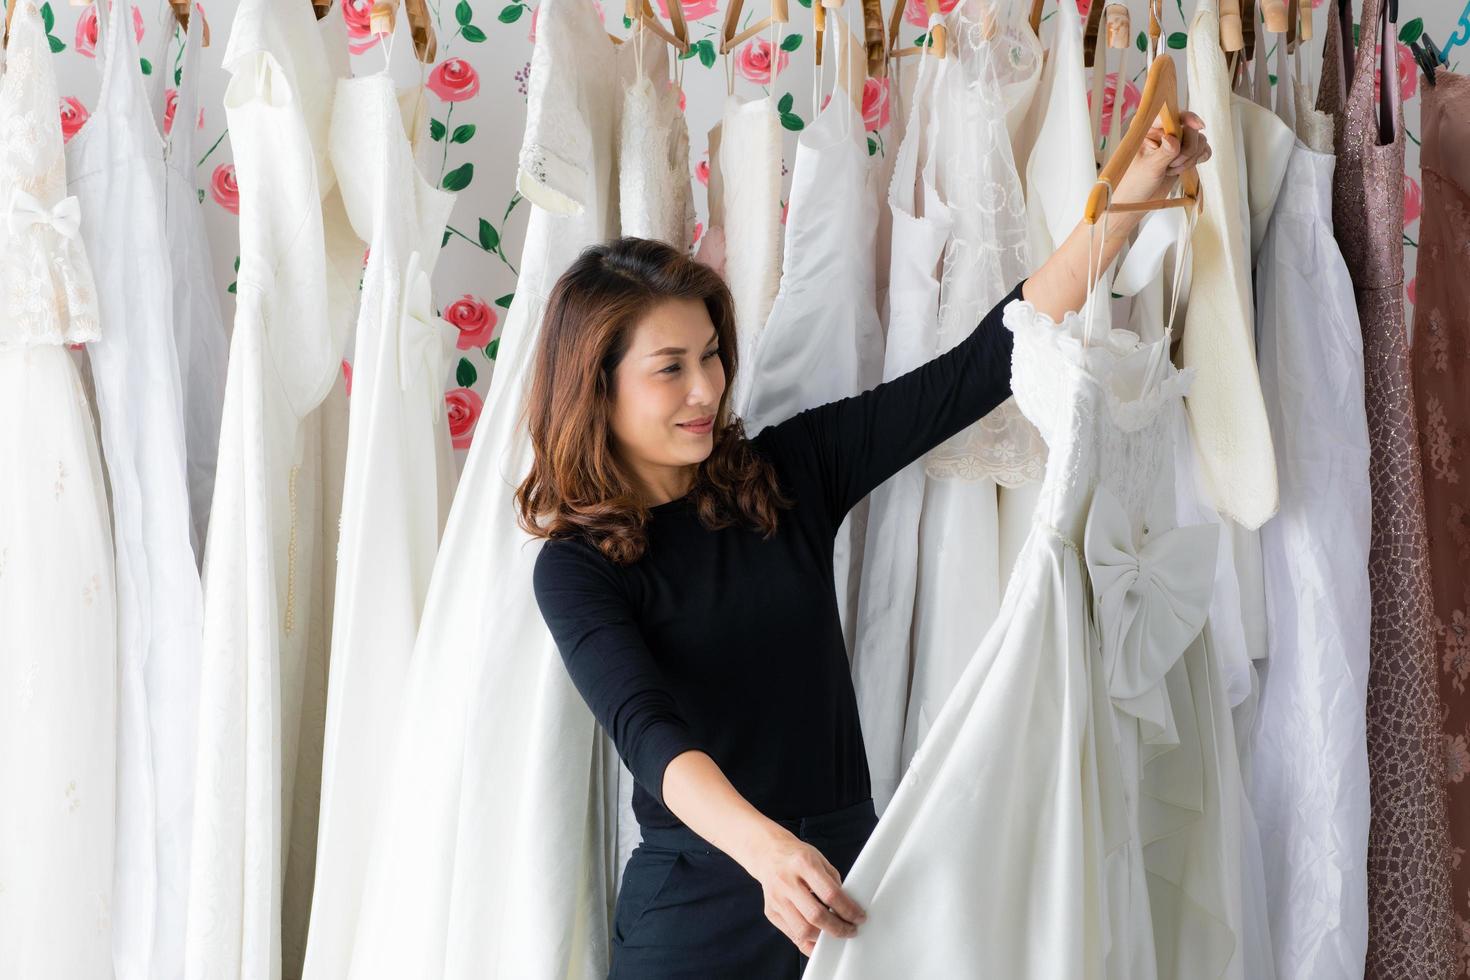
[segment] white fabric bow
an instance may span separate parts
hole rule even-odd
[[[1094,597],[1094,613],[1101,637],[1102,659],[1114,705],[1141,720],[1147,741],[1178,741],[1163,678],[1202,629],[1207,616],[1213,586],[1219,535],[1218,526],[1206,524],[1176,528],[1150,537],[1141,548],[1135,546],[1130,520],[1115,494],[1100,486],[1094,495],[1085,530],[1084,549]]]
[[[430,277],[423,268],[420,253],[416,251],[409,256],[404,280],[399,337],[399,377],[401,389],[405,390],[427,379],[432,385],[442,382],[445,370],[446,336],[451,328],[435,313],[432,301]]]
[[[11,235],[18,235],[32,225],[48,226],[64,238],[74,239],[78,238],[80,227],[80,208],[77,196],[69,196],[61,200],[53,207],[49,208],[37,198],[20,188],[15,188],[12,193],[7,214],[8,227]]]

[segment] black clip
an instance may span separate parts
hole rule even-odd
[[[1414,57],[1424,74],[1427,84],[1433,87],[1436,83],[1435,75],[1436,70],[1443,62],[1443,57],[1429,35],[1423,32],[1419,38],[1408,45]]]

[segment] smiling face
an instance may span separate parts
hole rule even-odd
[[[654,497],[683,494],[695,466],[708,458],[714,443],[714,432],[726,380],[715,328],[704,302],[692,299],[668,299],[653,306],[631,331],[627,350],[613,372],[610,422],[612,447],[620,459]]]

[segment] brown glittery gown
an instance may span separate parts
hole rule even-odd
[[[1372,502],[1369,572],[1372,601],[1367,727],[1372,807],[1369,844],[1369,940],[1366,971],[1367,980],[1446,980],[1454,975],[1444,777],[1423,487],[1403,305],[1402,239],[1404,144],[1392,41],[1379,0],[1364,0],[1359,42],[1350,78],[1344,72],[1342,39],[1351,26],[1340,24],[1335,0],[1330,0],[1319,108],[1335,116],[1337,159],[1332,205],[1335,233],[1353,281],[1363,334]],[[1391,140],[1380,144],[1376,46],[1382,33],[1391,38],[1384,87],[1393,119]]]
[[[1423,86],[1421,112],[1424,207],[1420,225],[1413,347],[1412,354],[1430,548],[1440,695],[1443,703],[1446,770],[1452,855],[1452,903],[1456,920],[1456,980],[1470,980],[1470,798],[1470,77],[1438,70],[1435,84]]]

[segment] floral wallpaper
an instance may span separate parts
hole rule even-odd
[[[415,60],[404,30],[392,44],[370,32],[371,0],[336,0],[328,16],[344,18],[356,72],[377,71],[387,62],[401,85],[425,84],[432,109],[431,146],[418,155],[426,176],[459,195],[435,278],[436,300],[445,319],[460,332],[452,378],[446,379],[446,406],[457,448],[469,447],[496,357],[498,329],[514,294],[526,205],[513,188],[536,20],[536,5],[522,0],[428,0],[439,47],[435,64],[426,67]],[[194,122],[204,133],[197,177],[210,231],[219,289],[232,293],[237,252],[235,218],[239,203],[221,97],[227,78],[220,65],[236,0],[205,0],[198,8],[211,26],[211,45],[202,52],[200,114]],[[747,96],[776,91],[791,160],[797,135],[811,116],[811,0],[798,0],[777,46],[764,34],[745,42],[730,58],[737,91]],[[692,179],[703,185],[709,177],[705,133],[719,119],[726,78],[717,53],[721,15],[719,0],[683,0],[692,45],[683,59],[683,104],[690,126]],[[98,7],[63,5],[51,0],[42,8],[60,75],[62,126],[67,137],[79,130],[97,96]],[[1409,137],[1405,225],[1407,291],[1412,303],[1417,223],[1423,201],[1417,161],[1419,72],[1405,43],[1426,29],[1442,44],[1455,25],[1450,4],[1436,3],[1416,17],[1412,2],[1401,15],[1399,63]],[[173,125],[183,39],[166,0],[133,0],[131,22],[142,51],[140,68],[158,94],[154,109],[165,131]],[[874,157],[894,151],[886,139],[891,121],[888,80],[868,80],[861,105]],[[1183,0],[1166,5],[1164,29],[1170,49],[1184,48],[1186,17]],[[923,0],[905,0],[904,44],[921,40],[927,18]],[[1123,88],[1123,115],[1126,120],[1138,103],[1143,66],[1135,56]],[[1318,9],[1315,47],[1307,62],[1317,71],[1326,12]],[[1108,127],[1117,88],[1115,74],[1107,80],[1102,118]],[[603,15],[612,34],[628,33],[615,7]],[[1135,24],[1144,24],[1145,0],[1130,0]],[[743,12],[747,21],[765,14],[765,6],[752,1]],[[705,195],[695,193],[702,223]],[[1090,0],[1065,0],[1085,11]],[[666,17],[668,0],[658,0],[659,13]],[[941,0],[941,8],[948,11],[957,0]],[[844,9],[859,17],[859,4]],[[234,306],[226,295],[226,316]]]

